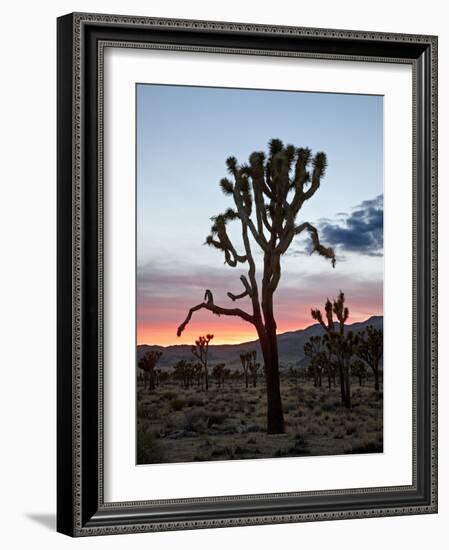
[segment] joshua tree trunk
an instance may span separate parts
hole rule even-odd
[[[346,403],[346,387],[345,383],[344,370],[343,366],[341,362],[339,362],[339,376],[341,395],[341,399],[342,403]]]
[[[350,409],[351,407],[351,395],[350,382],[350,378],[349,365],[345,370],[345,407]]]
[[[280,388],[279,363],[276,330],[273,326],[270,331],[264,330],[259,335],[264,363],[264,369],[266,381],[267,409],[267,434],[275,434],[284,433],[284,421]]]
[[[155,389],[155,379],[154,370],[151,370],[149,373],[149,390],[152,391]]]

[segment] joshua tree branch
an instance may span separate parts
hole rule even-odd
[[[241,293],[237,295],[234,294],[230,292],[227,293],[228,297],[232,300],[235,301],[239,299],[241,299],[249,295],[248,291],[246,290]]]
[[[228,297],[234,301],[246,297],[244,296],[248,296],[252,297],[252,291],[251,287],[246,278],[243,274],[240,278],[245,289],[241,294],[236,295],[230,292],[227,293]]]
[[[250,230],[255,240],[263,250],[267,250],[267,242],[265,237],[263,233],[259,233],[254,224],[251,218],[245,210],[242,199],[240,196],[238,191],[235,186],[233,194],[235,203],[242,225],[246,225]]]
[[[333,248],[324,247],[320,242],[318,231],[314,226],[307,222],[305,222],[294,228],[294,235],[298,235],[306,229],[309,233],[312,241],[313,247],[313,251],[317,252],[321,255],[331,260],[333,268],[336,262],[335,253]]]
[[[215,305],[213,301],[213,294],[208,289],[205,296],[208,302],[203,302],[191,308],[190,309],[184,322],[178,327],[177,334],[178,338],[180,336],[187,325],[190,321],[194,313],[202,309],[208,310],[217,315],[233,316],[237,316],[250,323],[254,322],[253,316],[239,308],[225,308]]]
[[[313,196],[320,186],[320,176],[315,172],[313,173],[311,185],[308,190],[302,193],[302,202],[308,200]]]

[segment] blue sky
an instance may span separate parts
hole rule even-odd
[[[205,286],[217,289],[214,294],[224,302],[227,290],[238,290],[238,271],[224,265],[220,252],[202,245],[211,225],[210,217],[231,206],[229,197],[222,196],[218,183],[226,174],[225,159],[233,154],[242,164],[254,150],[267,150],[267,142],[274,137],[297,146],[309,146],[313,152],[324,151],[328,159],[328,170],[319,190],[300,212],[297,222],[308,221],[320,227],[322,235],[337,249],[337,266],[333,274],[324,258],[306,257],[307,245],[299,239],[284,258],[283,277],[279,291],[280,307],[278,325],[290,326],[296,319],[282,307],[282,295],[289,302],[293,293],[298,299],[298,328],[307,321],[309,302],[320,298],[311,286],[336,294],[344,282],[349,301],[351,292],[377,313],[382,309],[381,296],[383,267],[382,258],[383,168],[383,98],[378,96],[154,85],[137,85],[137,184],[138,322],[142,336],[141,341],[157,337],[154,319],[160,313],[160,325],[182,320],[188,300],[192,305],[201,301]],[[355,312],[361,318],[368,313],[361,304]],[[231,232],[238,243],[238,225]]]

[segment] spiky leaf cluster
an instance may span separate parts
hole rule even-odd
[[[297,227],[296,220],[299,211],[306,200],[310,199],[319,188],[321,179],[325,174],[327,163],[326,155],[321,151],[312,156],[310,148],[296,147],[290,144],[286,145],[279,139],[271,139],[268,145],[268,156],[262,151],[255,151],[249,156],[248,163],[240,164],[234,156],[227,158],[226,165],[230,178],[220,179],[220,186],[224,194],[233,198],[235,207],[213,217],[210,235],[206,239],[206,243],[222,251],[225,256],[225,262],[233,267],[248,260],[247,254],[238,255],[227,233],[227,223],[239,218],[247,231],[248,227],[258,245],[266,252],[270,250],[282,255],[287,250],[294,236],[307,229],[312,239],[312,250],[335,263],[334,249],[321,245],[316,229],[309,224]]]

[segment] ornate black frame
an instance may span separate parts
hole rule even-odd
[[[77,13],[58,18],[58,473],[57,530],[68,535],[77,536],[276,523],[426,513],[436,513],[437,506],[437,38],[433,36],[411,35],[184,20]],[[413,186],[414,190],[413,223],[414,234],[413,409],[413,484],[408,486],[309,492],[135,502],[105,503],[103,497],[102,458],[102,147],[102,48],[112,43],[120,47],[145,47],[283,56],[287,55],[349,60],[407,63],[413,66]]]

